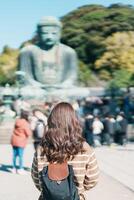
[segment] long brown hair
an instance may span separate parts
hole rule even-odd
[[[84,151],[83,146],[83,142],[84,140],[82,136],[82,129],[80,125],[79,121],[72,106],[68,103],[64,102],[61,102],[54,107],[50,114],[48,118],[48,129],[45,134],[41,144],[42,148],[42,156],[46,155],[48,162],[54,162],[61,163],[72,158],[77,154]]]

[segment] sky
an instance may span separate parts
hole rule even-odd
[[[108,6],[114,3],[120,3],[132,5],[134,6],[134,0],[95,0],[97,1],[89,0],[19,0],[0,0],[0,53],[2,50],[3,46],[7,45],[13,48],[18,48],[21,44],[23,42],[27,40],[33,38],[31,37],[35,34],[36,28],[36,26],[39,20],[44,16],[54,16],[59,18],[79,7],[85,5],[94,4],[98,4],[106,6]]]

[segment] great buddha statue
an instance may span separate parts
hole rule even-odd
[[[60,94],[63,96],[67,96],[70,92],[73,93],[73,88],[76,87],[77,73],[78,72],[77,67],[77,59],[76,52],[70,47],[61,43],[60,41],[62,24],[57,18],[51,17],[43,17],[37,25],[37,35],[38,41],[33,45],[29,45],[22,48],[20,52],[19,61],[19,71],[24,72],[25,76],[24,87],[22,87],[22,95],[32,97],[38,97],[42,98],[43,96]]]

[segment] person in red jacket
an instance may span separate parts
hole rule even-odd
[[[15,125],[11,139],[11,144],[13,148],[13,167],[12,171],[13,173],[24,174],[23,159],[24,147],[25,149],[28,139],[28,138],[32,133],[30,127],[29,120],[28,122],[29,111],[21,110],[21,113],[20,118],[16,119]],[[19,160],[19,166],[17,171],[17,169],[17,156]]]

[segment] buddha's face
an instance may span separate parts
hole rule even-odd
[[[38,32],[40,40],[41,43],[47,46],[53,46],[57,43],[59,42],[61,33],[60,29],[61,28],[57,26],[53,26],[49,25],[50,26],[44,26],[40,27],[39,31]]]

